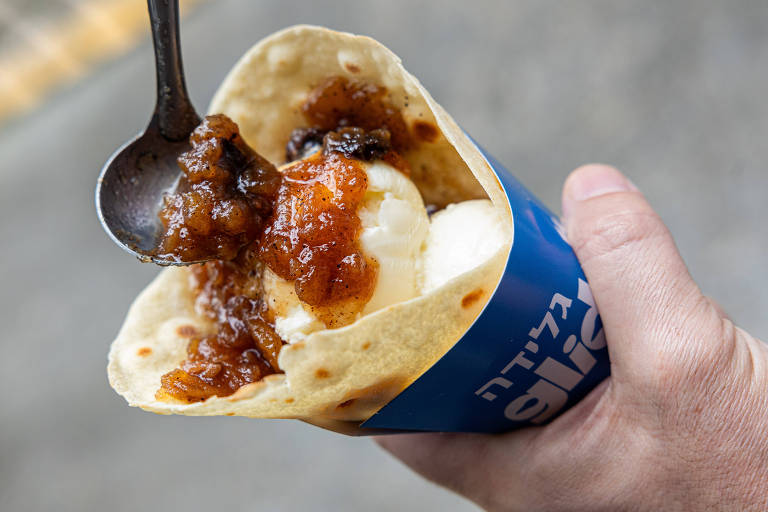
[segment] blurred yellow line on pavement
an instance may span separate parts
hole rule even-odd
[[[84,75],[93,65],[122,53],[132,47],[149,28],[146,2],[139,0],[65,0],[71,7],[68,17],[46,25],[36,26],[20,17],[9,7],[0,3],[0,17],[8,24],[19,43],[0,54],[0,126],[7,119],[39,104],[50,91],[60,84],[69,83]],[[201,0],[181,0],[182,14]]]

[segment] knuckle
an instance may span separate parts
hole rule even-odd
[[[720,375],[734,355],[734,331],[732,322],[719,316],[714,310],[709,300],[703,295],[697,293],[698,297],[692,300],[680,299],[682,311],[669,313],[678,316],[676,323],[670,320],[669,337],[673,338],[662,344],[659,355],[664,361],[662,374],[667,374],[668,379],[677,379],[687,386],[710,381]]]
[[[735,329],[729,320],[721,318],[713,312],[711,304],[704,295],[685,306],[685,313],[675,312],[670,313],[678,317],[676,321],[667,322],[667,328],[656,351],[651,354],[650,369],[650,383],[657,397],[679,410],[682,404],[696,405],[711,398],[723,384],[723,380],[728,378],[728,370],[736,349]]]
[[[624,209],[590,219],[577,227],[572,234],[572,245],[582,261],[610,257],[618,253],[636,250],[637,246],[648,240],[665,235],[666,229],[657,215],[649,210]]]

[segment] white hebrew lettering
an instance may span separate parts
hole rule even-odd
[[[592,355],[580,342],[576,346],[569,356],[570,360],[578,367],[581,372],[585,375],[593,368],[596,363],[596,359]]]
[[[547,408],[540,414],[532,420],[532,423],[542,423],[559,411],[565,404],[568,398],[568,394],[559,388],[543,380],[539,380],[536,384],[529,389],[529,393],[536,395],[547,402]]]
[[[562,310],[562,319],[567,319],[567,310],[572,304],[572,300],[558,293],[555,293],[550,304],[549,309],[553,311],[555,310],[555,306],[559,305]]]
[[[556,386],[544,380],[541,379],[528,389],[526,394],[517,398],[508,404],[504,412],[506,418],[515,421],[523,421],[531,419],[535,417],[532,422],[537,423],[541,423],[561,408],[567,400],[567,393]]]
[[[563,352],[566,354],[570,353],[573,350],[577,343],[577,337],[574,335],[570,335],[566,340],[563,347]]]
[[[568,391],[572,390],[581,380],[583,375],[578,372],[551,358],[547,357],[538,367],[534,372],[544,378]]]
[[[496,377],[488,382],[475,392],[475,394],[481,396],[486,400],[491,401],[498,397],[497,395],[489,391],[485,391],[489,388],[494,385],[498,385],[506,389],[508,389],[512,384],[512,382],[505,378],[501,377]]]
[[[520,351],[516,357],[506,366],[501,370],[500,374],[506,374],[511,368],[517,364],[525,368],[526,369],[530,370],[534,363],[530,360],[525,357],[525,351]]]
[[[538,338],[546,326],[549,328],[552,334],[553,339],[556,338],[559,332],[559,329],[551,312],[547,312],[544,317],[540,325],[536,328],[532,328],[529,333],[529,336],[534,339],[538,339]]]
[[[534,342],[529,340],[525,345],[525,349],[533,353],[537,353],[539,348],[537,344]]]
[[[601,328],[596,334],[594,333],[598,314],[592,293],[587,283],[583,279],[578,279],[578,299],[586,304],[590,306],[582,321],[581,330],[581,338],[584,345],[593,350],[603,349],[606,346],[605,331]]]

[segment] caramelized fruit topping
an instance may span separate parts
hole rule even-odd
[[[191,262],[209,259],[232,259],[243,246],[257,239],[261,235],[263,220],[271,212],[271,205],[280,184],[280,175],[272,164],[252,150],[239,135],[237,125],[224,115],[208,116],[190,135],[191,149],[180,156],[178,160],[183,176],[175,193],[167,195],[160,217],[165,229],[155,255],[179,262]]]

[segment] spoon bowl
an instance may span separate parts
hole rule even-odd
[[[152,262],[162,265],[190,264],[162,259],[154,255],[163,227],[158,214],[163,206],[163,198],[166,193],[172,193],[176,188],[181,172],[176,160],[180,153],[189,149],[188,140],[168,141],[161,134],[153,122],[145,132],[122,146],[112,155],[103,168],[98,180],[95,194],[96,208],[100,221],[110,237],[122,248],[145,262]]]
[[[181,174],[177,159],[180,154],[189,149],[189,135],[201,121],[189,99],[184,79],[179,38],[178,0],[148,0],[155,56],[157,83],[157,101],[154,113],[145,131],[118,149],[109,159],[103,168],[97,182],[95,200],[98,217],[105,231],[120,247],[144,261],[164,265],[186,265],[199,262],[166,260],[155,254],[163,229],[158,213],[163,206],[164,195],[175,190]]]

